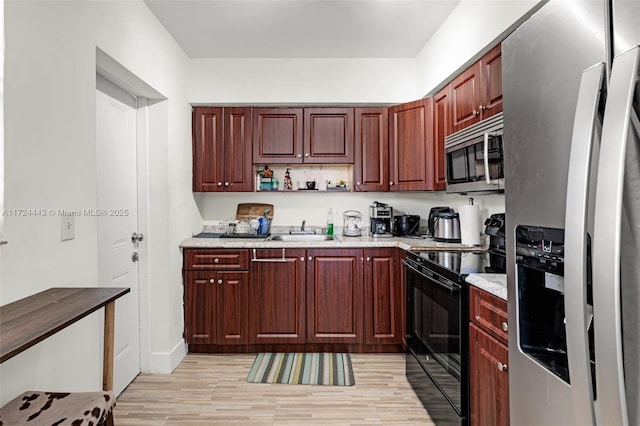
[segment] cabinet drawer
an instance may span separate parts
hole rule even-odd
[[[249,257],[248,250],[223,250],[201,249],[194,250],[190,249],[185,251],[185,270],[232,270],[237,271],[249,269]]]
[[[507,302],[483,290],[470,286],[470,321],[496,338],[507,344],[508,339],[508,327]]]

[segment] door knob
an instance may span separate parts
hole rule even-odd
[[[132,262],[134,262],[134,263],[139,261],[139,256],[138,252],[133,252],[131,258]]]
[[[145,236],[141,233],[139,233],[133,232],[131,236],[131,240],[134,244],[137,242],[143,241],[144,237]]]
[[[497,366],[498,370],[502,372],[507,370],[507,364],[504,364],[500,362],[498,362]]]

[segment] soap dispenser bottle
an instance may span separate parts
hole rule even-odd
[[[327,219],[327,229],[326,234],[329,235],[333,235],[334,231],[334,218],[333,209],[329,208]]]

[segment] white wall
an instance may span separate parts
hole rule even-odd
[[[195,59],[190,62],[189,89],[189,101],[194,104],[219,103],[246,103],[250,104],[265,103],[400,103],[417,99],[415,91],[416,84],[415,59]]]
[[[426,222],[430,208],[437,206],[448,206],[457,211],[459,206],[468,204],[468,196],[438,192],[411,192],[395,193],[391,192],[349,193],[321,193],[308,191],[288,193],[263,191],[256,193],[195,194],[196,199],[204,220],[213,222],[235,218],[237,204],[246,202],[269,203],[274,205],[273,226],[299,226],[304,219],[308,227],[324,227],[326,224],[328,209],[333,208],[335,219],[334,223],[337,228],[343,225],[342,213],[347,210],[357,210],[361,212],[365,221],[365,226],[369,227],[369,207],[375,200],[387,204],[394,208],[394,214],[417,214],[421,216],[421,226],[426,227]],[[473,196],[475,204],[480,205],[480,214],[483,221],[489,214],[504,212],[504,196],[500,194],[495,195]],[[201,229],[197,228],[191,231],[195,233]]]
[[[186,92],[186,56],[141,0],[122,2],[58,1],[28,2],[9,1],[5,4],[6,48],[5,73],[5,208],[63,209],[94,208],[96,203],[95,146],[95,96],[96,46],[101,49],[169,100],[150,107],[150,117],[163,123],[152,125],[148,152],[151,226],[166,231],[155,240],[149,235],[149,253],[157,253],[159,273],[151,283],[150,339],[152,367],[169,372],[181,347],[182,329],[180,258],[177,243],[201,219],[190,192],[190,112]],[[5,217],[5,236],[10,243],[3,248],[0,293],[0,303],[4,304],[53,286],[96,286],[97,277],[96,220],[89,217],[76,217],[76,238],[60,243],[60,218],[48,216]],[[92,315],[8,361],[0,366],[1,404],[27,389],[94,390],[101,388],[101,312]],[[153,132],[161,132],[156,142]]]
[[[417,73],[417,92],[421,97],[430,94],[434,94],[436,90],[443,86],[445,82],[456,75],[478,59],[485,52],[508,34],[540,4],[541,0],[462,0],[447,19],[431,38],[418,55],[416,59]]]

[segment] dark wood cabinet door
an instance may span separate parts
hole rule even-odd
[[[507,366],[508,360],[508,350],[506,346],[480,329],[474,324],[470,324],[470,395],[471,425],[478,426],[507,426],[509,422],[509,382]]]
[[[224,108],[224,137],[225,145],[223,166],[224,170],[224,186],[226,191],[241,192],[246,192],[253,191],[254,183],[252,165],[252,119],[251,115],[252,109],[249,107],[245,108]]]
[[[432,98],[426,98],[420,100],[390,107],[389,112],[390,176],[390,191],[434,190],[433,168],[428,166],[433,163]]]
[[[456,132],[481,120],[479,107],[482,103],[480,86],[481,82],[480,72],[481,74],[480,61],[476,63],[460,74],[450,83],[451,89],[451,109],[452,131]]]
[[[347,343],[356,344],[363,343],[363,314],[362,310],[363,290],[363,251],[356,249],[308,249],[307,278],[307,342],[312,343]]]
[[[481,118],[484,119],[503,111],[502,76],[501,49],[501,45],[498,44],[483,56],[480,61],[482,80],[481,88],[482,90],[482,99]]]
[[[401,314],[402,298],[398,273],[397,262],[394,249],[364,249],[365,260],[364,269],[364,304],[365,344],[398,344],[402,342],[401,327],[402,318]]]
[[[192,110],[193,165],[192,169],[193,177],[193,192],[199,192],[224,191],[224,165],[223,112],[222,108],[196,107]]]
[[[388,108],[355,108],[355,132],[354,191],[389,191],[389,175],[388,120]]]
[[[306,251],[302,249],[286,250],[285,257],[286,261],[282,262],[282,249],[258,249],[256,257],[259,261],[253,263],[251,272],[252,276],[250,290],[251,343],[266,344],[293,343],[291,344],[305,343],[306,333],[305,317],[306,313],[305,283],[306,275]]]
[[[249,318],[248,313],[248,272],[232,272],[222,271],[216,273],[216,283],[215,283],[217,294],[214,315],[217,328],[217,339],[216,343],[221,345],[238,344],[245,344],[249,342],[248,335]]]
[[[215,344],[217,338],[214,317],[214,311],[216,308],[216,272],[186,272],[185,277],[184,300],[185,328],[185,339],[188,344]]]
[[[444,190],[446,186],[446,179],[445,162],[446,156],[444,143],[445,137],[452,133],[450,114],[450,104],[451,94],[450,85],[448,85],[434,96],[433,119],[434,145],[433,159],[434,163],[434,188],[440,190]]]
[[[253,164],[291,164],[302,163],[303,159],[303,108],[253,108]]]
[[[348,164],[354,162],[354,108],[304,108],[304,155],[303,162],[311,164]]]

